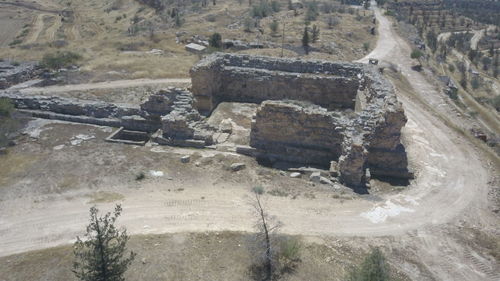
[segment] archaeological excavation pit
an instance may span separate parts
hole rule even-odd
[[[135,131],[127,130],[122,127],[120,127],[109,136],[106,139],[106,141],[111,142],[120,143],[143,146],[150,140],[150,136],[147,132]]]

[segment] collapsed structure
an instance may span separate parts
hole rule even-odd
[[[191,69],[192,85],[191,92],[172,88],[158,92],[138,107],[109,104],[98,102],[76,102],[54,97],[21,96],[17,93],[2,94],[14,100],[17,107],[28,111],[34,116],[107,125],[152,133],[152,140],[160,144],[199,147],[215,147],[220,140],[220,135],[228,132],[225,128],[208,125],[207,118],[220,102],[242,102],[259,104],[251,125],[249,146],[235,149],[270,162],[283,162],[324,167],[337,171],[341,181],[348,186],[361,186],[372,176],[406,178],[410,177],[405,149],[400,141],[401,131],[407,119],[390,83],[381,76],[375,67],[362,64],[304,60],[217,53],[204,58]]]

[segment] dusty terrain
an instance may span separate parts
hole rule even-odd
[[[103,210],[110,210],[115,202],[122,202],[124,213],[120,221],[131,234],[148,234],[217,231],[252,231],[254,224],[249,202],[251,187],[262,185],[268,193],[264,197],[269,212],[283,222],[282,234],[303,235],[309,240],[324,245],[337,237],[363,245],[380,245],[388,252],[391,263],[412,280],[499,280],[498,231],[498,191],[498,158],[487,154],[483,145],[471,139],[462,129],[467,119],[460,119],[444,97],[419,73],[412,71],[408,45],[397,34],[386,17],[376,10],[380,35],[375,49],[361,61],[373,57],[396,64],[400,72],[389,75],[398,89],[409,120],[403,134],[410,161],[416,172],[416,178],[408,187],[393,187],[376,181],[369,195],[358,195],[339,185],[334,189],[312,184],[306,179],[293,179],[279,171],[259,166],[253,159],[228,152],[161,147],[138,147],[106,143],[103,139],[111,132],[109,128],[39,120],[32,121],[18,145],[9,149],[8,154],[0,156],[0,254],[3,260],[22,260],[22,256],[12,254],[69,244],[82,231],[87,221],[88,208],[95,203]],[[9,274],[6,278],[18,279],[14,272],[25,269],[15,261],[0,270]],[[236,173],[229,170],[228,165],[243,161],[248,167]],[[184,155],[192,155],[190,163],[182,164],[179,158]],[[141,171],[146,173],[146,180],[136,182],[135,177]],[[64,260],[67,251],[56,255],[58,261]],[[39,280],[39,275],[23,279]],[[25,258],[28,264],[38,260]]]
[[[9,28],[2,28],[1,33],[6,32],[5,36],[0,37],[0,57],[15,60],[40,60],[45,54],[68,50],[80,54],[83,58],[78,62],[82,75],[78,76],[79,83],[123,79],[157,78],[156,79],[188,77],[189,68],[199,59],[199,55],[188,52],[184,48],[187,40],[191,40],[193,36],[201,36],[206,39],[215,32],[220,33],[224,39],[237,39],[249,42],[269,42],[278,46],[257,50],[248,50],[246,52],[279,55],[281,43],[284,42],[289,46],[284,55],[291,56],[303,55],[301,41],[304,24],[305,9],[300,9],[296,16],[287,7],[287,1],[280,0],[281,11],[272,16],[279,21],[278,34],[271,34],[269,26],[272,20],[270,16],[261,20],[260,26],[261,32],[254,28],[249,32],[244,32],[243,21],[250,16],[251,7],[245,2],[240,5],[234,0],[219,0],[216,5],[209,5],[203,8],[190,3],[183,9],[182,26],[177,27],[169,15],[160,14],[150,7],[141,5],[135,0],[97,0],[81,1],[71,0],[64,3],[52,0],[21,1],[13,2],[1,0],[0,24]],[[357,17],[355,8],[345,8],[345,12],[341,14],[320,14],[317,19],[310,24],[320,26],[320,37],[318,42],[311,44],[314,49],[307,57],[315,58],[350,60],[361,57],[367,53],[363,45],[367,42],[369,51],[375,45],[376,36],[370,35],[372,15],[370,11],[361,11]],[[328,17],[334,15],[339,23],[330,30],[326,22]],[[285,41],[282,37],[282,24],[286,24]],[[129,33],[132,27],[136,27],[138,31],[133,34]],[[72,15],[65,15],[60,11],[71,11]]]

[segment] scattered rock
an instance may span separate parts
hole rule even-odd
[[[230,167],[232,171],[239,171],[245,168],[247,166],[243,163],[233,163]]]
[[[322,184],[326,184],[333,185],[333,182],[330,180],[324,177],[320,176],[319,182]]]
[[[142,258],[141,261],[143,264],[146,264],[147,262],[146,258]]]
[[[230,134],[232,133],[232,120],[230,118],[222,120],[220,124],[219,125],[219,131]]]
[[[303,175],[302,174],[298,172],[294,172],[290,174],[290,177],[295,178],[299,178]]]
[[[190,157],[191,156],[187,155],[180,158],[180,159],[182,163],[188,163],[190,161]]]
[[[0,149],[0,155],[5,155],[7,153],[7,149],[3,147],[1,148]]]
[[[321,173],[319,172],[314,172],[310,175],[309,179],[313,182],[319,183],[321,178]]]
[[[331,161],[330,164],[330,168],[329,170],[330,176],[334,177],[338,177],[339,175],[338,167],[338,163],[335,161]]]
[[[149,172],[151,176],[156,177],[162,177],[164,176],[164,172],[163,171],[159,171],[151,170]]]

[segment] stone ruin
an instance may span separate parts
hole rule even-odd
[[[13,85],[21,83],[34,78],[41,72],[37,68],[36,63],[32,62],[21,62],[5,61],[1,60],[0,63],[0,89],[6,89]]]
[[[155,93],[139,106],[107,103],[46,96],[24,96],[17,92],[5,92],[0,94],[13,100],[17,108],[36,117],[56,119],[110,126],[139,131],[148,132],[152,141],[162,145],[215,148],[232,129],[225,124],[218,127],[209,124],[208,117],[220,102],[238,102],[259,104],[251,124],[249,146],[240,145],[235,147],[236,152],[253,156],[267,163],[288,163],[292,166],[314,166],[329,169],[346,185],[355,187],[362,186],[372,177],[411,178],[404,146],[400,143],[401,131],[407,120],[391,84],[381,76],[376,67],[357,63],[332,62],[217,53],[204,58],[191,69],[192,85],[191,91],[175,88],[169,88]]]
[[[253,119],[249,144],[255,150],[254,155],[272,162],[281,161],[306,165],[329,167],[338,173],[343,183],[352,186],[362,186],[371,176],[403,178],[411,178],[412,174],[408,170],[407,158],[404,146],[400,142],[401,130],[407,121],[402,105],[398,102],[393,86],[372,66],[355,63],[344,63],[321,61],[311,61],[242,55],[218,54],[205,58],[191,69],[192,89],[195,100],[195,107],[203,114],[207,115],[222,101],[260,103],[260,105]]]

